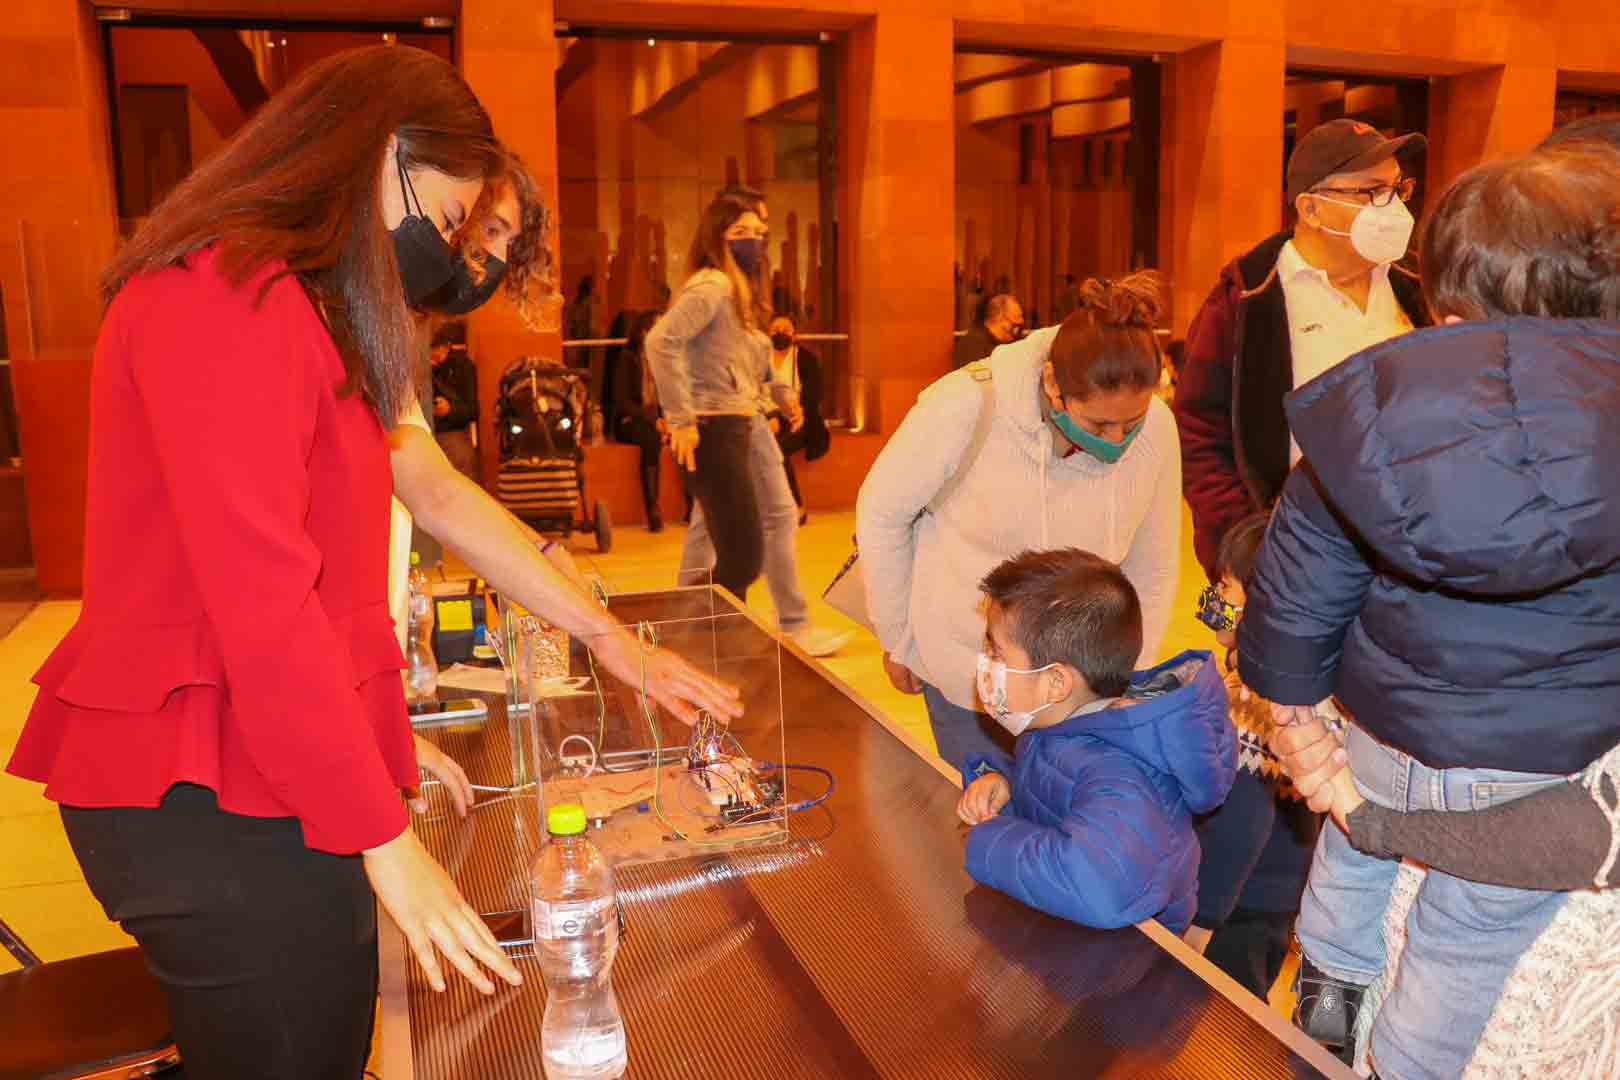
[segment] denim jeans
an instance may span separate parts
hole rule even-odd
[[[798,509],[787,481],[780,449],[763,416],[754,416],[748,430],[748,470],[762,523],[764,552],[764,571],[782,631],[790,634],[808,625],[808,606],[799,584],[797,549]],[[678,583],[683,585],[706,584],[708,572],[715,564],[715,554],[702,502],[694,508],[683,546]]]
[[[1015,742],[1011,735],[1001,728],[986,714],[952,704],[934,685],[923,683],[923,695],[939,757],[960,772],[967,755],[977,752],[987,753],[999,750],[1011,754]]]
[[[1463,1072],[1515,962],[1554,917],[1566,894],[1478,884],[1430,869],[1412,908],[1406,924],[1406,944],[1394,985],[1380,1009],[1371,1034],[1370,1052],[1375,1067],[1386,1079],[1454,1078]],[[1386,967],[1383,918],[1399,863],[1357,852],[1338,827],[1326,826],[1316,849],[1296,929],[1305,955],[1326,973],[1352,983],[1367,984]],[[1513,800],[1565,781],[1567,777],[1486,769],[1433,769],[1376,740],[1352,724],[1345,741],[1356,786],[1367,800],[1400,811],[1435,810],[1470,811]]]

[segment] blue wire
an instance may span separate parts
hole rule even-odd
[[[816,806],[827,800],[835,790],[836,784],[835,776],[827,769],[816,765],[788,763],[774,763],[766,761],[757,761],[756,765],[759,770],[765,772],[781,770],[798,770],[819,773],[827,779],[827,788],[815,798],[787,805],[784,809],[787,812],[799,812]]]

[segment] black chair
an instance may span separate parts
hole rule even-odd
[[[0,943],[23,965],[21,970],[0,975],[0,1080],[110,1080],[153,1076],[180,1077],[179,1064],[163,993],[148,972],[138,949],[130,948],[44,963],[0,920]]]

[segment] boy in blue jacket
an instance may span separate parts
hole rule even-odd
[[[958,814],[970,826],[965,866],[972,877],[1041,910],[1086,925],[1112,929],[1155,917],[1173,933],[1185,931],[1195,911],[1200,853],[1191,817],[1220,805],[1234,782],[1237,748],[1222,677],[1211,653],[1188,651],[1152,669],[1131,675],[1142,645],[1141,609],[1135,590],[1118,566],[1090,553],[1072,549],[1025,553],[1000,565],[985,578],[987,639],[978,659],[978,693],[990,715],[1017,737],[1014,756],[998,752],[968,756]]]

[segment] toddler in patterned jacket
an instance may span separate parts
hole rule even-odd
[[[1235,635],[1245,601],[1245,586],[1264,535],[1269,515],[1255,514],[1230,528],[1217,556],[1217,582],[1204,588],[1197,617],[1215,632],[1217,642],[1228,650],[1226,679],[1232,720],[1238,736],[1238,775],[1225,804],[1195,821],[1202,852],[1199,870],[1198,908],[1186,940],[1203,950],[1210,961],[1264,1001],[1279,973],[1288,949],[1321,820],[1300,799],[1267,743],[1272,722],[1269,703],[1245,688],[1236,670]]]

